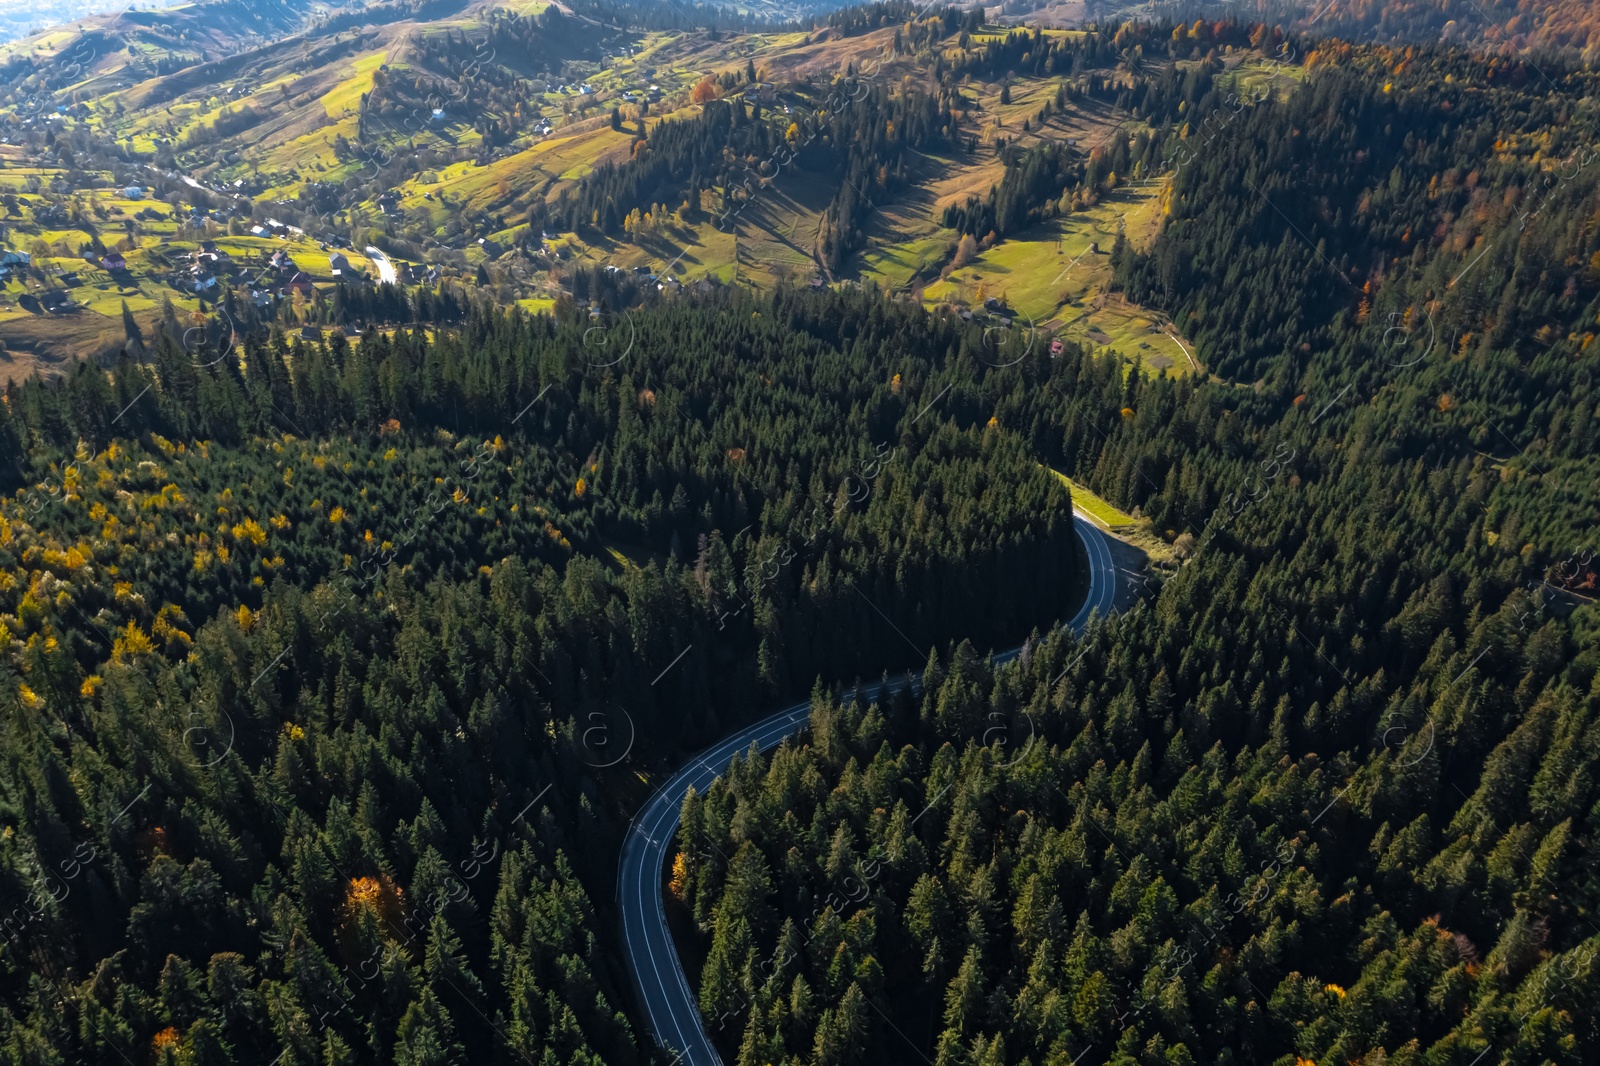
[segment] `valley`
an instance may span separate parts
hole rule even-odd
[[[968,240],[944,223],[947,210],[988,194],[1019,154],[1054,144],[1082,163],[1155,128],[1117,108],[1115,86],[1134,77],[1116,56],[1089,79],[972,72],[951,99],[950,143],[907,150],[903,182],[871,192],[844,250],[825,247],[838,187],[813,161],[774,166],[758,154],[728,155],[688,199],[679,174],[619,221],[552,216],[597,171],[626,165],[673,124],[694,122],[708,103],[741,108],[795,146],[830,140],[829,94],[859,96],[871,87],[930,92],[928,65],[971,65],[1006,42],[1006,27],[911,21],[916,47],[892,16],[879,27],[818,23],[811,32],[683,29],[608,24],[596,13],[475,6],[426,22],[396,10],[391,20],[285,35],[242,49],[185,56],[181,14],[132,32],[127,12],[24,46],[36,70],[66,64],[71,79],[15,81],[31,97],[0,112],[12,142],[0,148],[3,244],[33,261],[8,273],[0,299],[6,377],[60,373],[76,358],[114,359],[132,338],[122,309],[145,335],[157,321],[254,320],[338,328],[385,327],[332,306],[336,289],[383,283],[363,249],[377,247],[395,264],[397,285],[444,285],[538,313],[564,297],[588,302],[572,275],[605,269],[649,276],[647,286],[669,295],[697,286],[859,285],[978,315],[999,328],[1053,332],[1107,348],[1155,373],[1202,373],[1193,345],[1162,315],[1111,292],[1109,254],[1120,233],[1141,249],[1159,224],[1168,177],[1146,161],[1098,183],[1065,213],[1020,231]],[[1265,57],[1243,41],[1220,60],[1225,71],[1263,68]],[[196,260],[221,249],[227,269],[198,277]],[[1050,31],[1039,42],[1085,43],[1085,31]],[[125,49],[105,46],[116,33],[133,34]],[[1294,80],[1268,68],[1286,93]],[[272,268],[277,251],[297,269]]]

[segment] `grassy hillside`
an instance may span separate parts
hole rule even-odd
[[[1128,68],[1118,57],[1070,74],[990,66],[1010,46],[1005,25],[955,31],[931,17],[861,28],[844,24],[745,32],[593,21],[582,10],[561,17],[539,4],[377,4],[357,18],[336,10],[314,23],[291,4],[246,30],[243,9],[224,3],[105,15],[0,50],[0,76],[15,92],[0,121],[13,134],[0,149],[0,189],[15,193],[3,244],[39,255],[33,271],[14,271],[0,300],[0,337],[12,353],[0,376],[56,371],[73,357],[114,354],[123,339],[122,303],[147,327],[169,300],[180,316],[210,311],[170,276],[203,239],[229,238],[235,258],[283,249],[310,275],[323,299],[331,296],[330,246],[344,246],[357,269],[377,278],[361,251],[377,244],[397,263],[431,268],[430,280],[533,308],[552,305],[582,269],[646,270],[685,283],[866,285],[976,313],[997,298],[1014,328],[1045,330],[1112,350],[1150,372],[1198,373],[1192,345],[1161,315],[1110,292],[1109,252],[1119,233],[1141,248],[1160,226],[1164,179],[1130,173],[1070,212],[982,242],[979,254],[957,256],[961,234],[945,225],[945,209],[987,197],[1021,151],[1059,143],[1078,161],[1157,127],[1122,106],[1114,93],[1160,71]],[[769,177],[749,203],[713,182],[695,205],[674,202],[645,232],[607,233],[586,225],[529,225],[601,168],[630,166],[666,123],[694,122],[713,97],[761,105],[759,121],[808,137],[827,120],[834,78],[852,70],[861,86],[948,95],[957,118],[959,145],[912,153],[905,182],[870,199],[858,247],[830,268],[821,248],[839,176],[750,157],[736,163]],[[1293,90],[1299,69],[1232,46],[1217,60],[1221,87],[1282,94]],[[71,313],[41,317],[18,301],[66,284],[75,288]],[[126,272],[97,272],[91,259],[110,249],[127,257]],[[299,228],[257,245],[244,238],[271,220]],[[286,298],[266,309],[290,327],[304,320],[297,304]],[[1087,31],[1049,29],[1037,39],[1047,43],[1095,40]],[[244,300],[246,276],[232,277],[228,291]],[[1112,88],[1084,93],[1091,78]]]

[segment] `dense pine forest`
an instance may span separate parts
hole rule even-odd
[[[644,309],[611,321],[611,347],[598,347],[589,316],[535,319],[478,308],[458,333],[308,344],[278,336],[197,359],[163,332],[150,362],[7,391],[4,447],[26,462],[0,528],[9,720],[4,859],[6,1041],[22,1061],[160,1053],[200,1062],[285,1061],[639,1061],[643,1055],[595,909],[619,836],[627,774],[612,765],[691,749],[755,707],[816,678],[869,675],[964,633],[998,645],[1056,617],[1079,577],[1068,495],[1023,438],[991,423],[999,398],[983,374],[991,343],[973,325],[868,298],[812,294]],[[1072,351],[1084,389],[1120,390],[1116,365]]]
[[[731,1063],[847,1063],[919,1058],[946,1064],[1270,1062],[1582,1063],[1600,1046],[1594,754],[1600,744],[1595,542],[1596,201],[1587,74],[1438,51],[1363,51],[1325,43],[1307,85],[1286,100],[1261,100],[1217,137],[1185,129],[1164,230],[1147,253],[1118,243],[1118,276],[1133,296],[1174,313],[1218,373],[1254,386],[1148,382],[1087,454],[1063,460],[1093,487],[1175,532],[1185,563],[1142,608],[1073,638],[1041,630],[1017,661],[997,670],[970,643],[930,655],[919,693],[872,703],[816,692],[808,737],[767,757],[752,753],[685,809],[667,891],[691,931],[686,953],[707,1024]],[[1071,446],[1084,395],[1043,379],[1024,406],[1047,423]]]

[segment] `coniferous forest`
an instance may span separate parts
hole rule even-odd
[[[1082,471],[1090,485],[1188,535],[1184,565],[1145,606],[1074,640],[1062,631],[1036,633],[1018,660],[997,670],[969,643],[929,655],[919,695],[844,702],[826,689],[814,694],[809,736],[766,757],[751,752],[705,793],[686,799],[668,892],[691,929],[691,979],[727,1061],[846,1063],[915,1058],[945,1064],[1271,1062],[1574,1063],[1595,1061],[1597,1030],[1597,724],[1595,398],[1596,192],[1584,73],[1547,68],[1552,81],[1458,53],[1327,48],[1333,54],[1286,103],[1271,102],[1177,157],[1166,225],[1148,252],[1117,246],[1118,280],[1137,298],[1169,309],[1225,375],[1253,388],[1148,384]],[[1044,390],[1046,409],[1071,438],[1075,395]]]
[[[1157,234],[1110,250],[1116,287],[1193,338],[1207,372],[1170,376],[1036,327],[1004,329],[861,285],[668,294],[591,269],[539,315],[454,288],[426,298],[340,296],[343,311],[391,323],[358,339],[259,325],[199,342],[161,323],[138,354],[6,387],[0,414],[0,1061],[23,1064],[663,1064],[618,945],[617,856],[631,817],[668,771],[761,713],[810,694],[809,728],[688,795],[661,881],[682,964],[723,1060],[739,1066],[1185,1064],[1579,1064],[1600,1061],[1600,626],[1593,603],[1600,580],[1600,184],[1593,72],[1578,61],[1307,39],[1303,84],[1240,108],[1195,34],[1140,23],[1108,39],[999,35],[956,72],[1074,77],[1109,49],[1142,48],[1148,64],[1081,91],[1148,124],[1091,156],[1041,148],[998,153],[993,190],[946,203],[944,226],[968,237],[1002,236],[1078,208],[1131,170],[1165,179]],[[904,86],[862,94],[798,152],[801,169],[846,176],[821,211],[820,255],[837,270],[864,244],[866,200],[908,187],[920,152],[965,153],[954,88]],[[666,124],[635,159],[596,167],[536,216],[612,233],[640,206],[697,204],[785,134],[737,99]],[[1062,624],[1085,594],[1086,562],[1062,475],[1141,520],[1162,551],[1080,635]],[[835,15],[826,26],[848,40],[907,16],[891,6]],[[921,683],[870,699],[861,685],[909,668]],[[1207,36],[1260,45],[1268,31],[1226,22]]]
[[[416,1062],[558,1054],[560,1061],[636,1061],[642,1056],[589,894],[613,859],[628,752],[688,752],[748,710],[819,675],[844,678],[918,661],[919,648],[972,632],[993,645],[1052,620],[1080,577],[1066,493],[1026,441],[982,413],[1022,401],[1023,379],[984,379],[991,343],[972,325],[858,297],[805,295],[619,313],[602,348],[589,318],[556,320],[479,309],[456,335],[303,345],[275,335],[203,366],[163,334],[153,363],[8,392],[7,444],[34,462],[5,516],[7,679],[17,743],[7,769],[8,1032],[15,1049],[60,1047],[92,1059],[147,1045],[151,1025],[205,1061],[242,1061],[260,1047],[290,1047],[307,1062],[342,1056]],[[1074,388],[1121,396],[1116,366],[1073,352]],[[84,980],[120,990],[100,1010]]]

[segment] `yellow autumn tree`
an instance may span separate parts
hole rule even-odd
[[[346,905],[349,910],[353,911],[359,908],[375,908],[381,896],[381,886],[376,879],[369,877],[358,877],[352,879],[348,887]]]
[[[231,527],[231,533],[236,540],[245,541],[258,546],[266,542],[267,536],[265,529],[253,518],[247,518],[242,522]]]
[[[168,649],[192,647],[192,637],[181,626],[189,623],[180,606],[173,604],[167,604],[160,609],[152,623],[152,637],[159,637]]]
[[[151,640],[134,621],[129,621],[113,642],[113,660],[127,664],[136,658],[154,653],[154,646]]]

